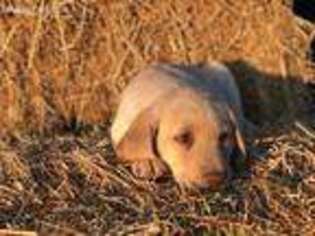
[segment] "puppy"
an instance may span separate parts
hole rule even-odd
[[[235,161],[235,151],[245,157],[246,151],[242,136],[241,127],[243,117],[239,92],[231,72],[223,65],[215,62],[209,66],[183,66],[164,64],[155,64],[140,72],[130,83],[123,92],[118,110],[111,129],[111,137],[114,148],[120,161],[127,162],[131,165],[132,171],[136,176],[149,179],[158,178],[170,171],[178,183],[187,187],[208,188],[216,188],[231,175],[231,162]]]

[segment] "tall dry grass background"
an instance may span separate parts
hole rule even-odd
[[[314,234],[314,174],[315,168],[313,120],[311,112],[312,92],[305,83],[315,82],[315,68],[307,59],[306,54],[315,26],[293,15],[290,1],[270,0],[194,0],[107,1],[95,0],[88,1],[64,0],[1,0],[0,5],[0,137],[0,226],[11,228],[43,229],[38,225],[68,232],[69,228],[86,233],[98,235],[107,232],[148,232],[179,233],[206,232],[223,235],[280,234]],[[161,186],[136,180],[122,167],[111,165],[113,157],[106,129],[119,101],[119,94],[129,80],[144,66],[156,61],[190,64],[206,63],[212,60],[225,61],[235,74],[241,89],[247,116],[261,126],[260,136],[250,139],[252,155],[261,157],[260,149],[264,148],[266,158],[254,168],[255,177],[245,180],[239,179],[222,193],[214,193],[196,198],[184,197],[171,182]]]
[[[306,59],[306,52],[309,42],[310,27],[305,23],[301,25],[282,1],[239,1],[232,3],[225,1],[103,1],[2,1],[1,6],[1,100],[1,133],[20,131],[25,128],[42,131],[53,128],[50,123],[59,122],[68,122],[72,119],[89,124],[97,124],[107,119],[117,103],[119,93],[129,79],[139,70],[151,62],[162,61],[182,63],[203,63],[213,59],[230,62],[242,60],[265,73],[279,75],[279,79],[285,80],[289,77],[297,77],[300,81],[312,80],[312,72]]]

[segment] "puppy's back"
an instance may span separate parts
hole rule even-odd
[[[209,65],[204,65],[200,66],[190,65],[186,66],[178,65],[172,65],[162,64],[158,66],[169,73],[173,73],[173,76],[177,78],[183,79],[186,86],[190,86],[209,96],[214,99],[221,102],[225,102],[231,106],[236,108],[241,113],[241,101],[238,87],[237,86],[234,77],[228,68],[222,64],[217,62],[213,62]]]

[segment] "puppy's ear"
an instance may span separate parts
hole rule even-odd
[[[238,150],[242,156],[242,158],[246,159],[247,158],[247,154],[245,144],[243,137],[241,128],[239,122],[241,122],[235,116],[235,114],[231,108],[229,108],[228,111],[229,117],[232,124],[234,136],[236,144],[236,146]]]
[[[115,150],[120,161],[125,162],[136,162],[157,159],[155,158],[159,158],[159,155],[157,147],[158,118],[157,110],[151,108],[147,108],[139,114],[128,130],[125,135],[116,146]]]

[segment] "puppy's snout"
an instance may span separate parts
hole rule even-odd
[[[228,173],[225,171],[219,171],[221,172],[216,171],[214,172],[209,172],[204,175],[204,177],[207,181],[208,182],[219,182],[217,181],[221,182],[225,180],[228,176]]]
[[[224,171],[210,171],[212,172],[205,173],[204,177],[205,176],[210,178],[215,177],[222,177],[226,176],[226,172]]]
[[[200,181],[195,185],[200,189],[211,189],[215,190],[216,189],[225,181],[226,177],[226,173],[224,172],[211,172],[204,174],[202,178],[202,181]]]
[[[229,181],[231,178],[231,173],[229,168],[224,165],[219,165],[215,167],[217,168],[213,168],[210,170],[205,171],[202,177],[203,180],[201,186],[203,188],[216,188],[227,181]]]
[[[204,171],[205,173],[209,172],[210,173],[222,173],[226,171],[226,163],[227,163],[225,159],[219,155],[209,155],[208,160],[207,158],[207,163],[209,163]]]

